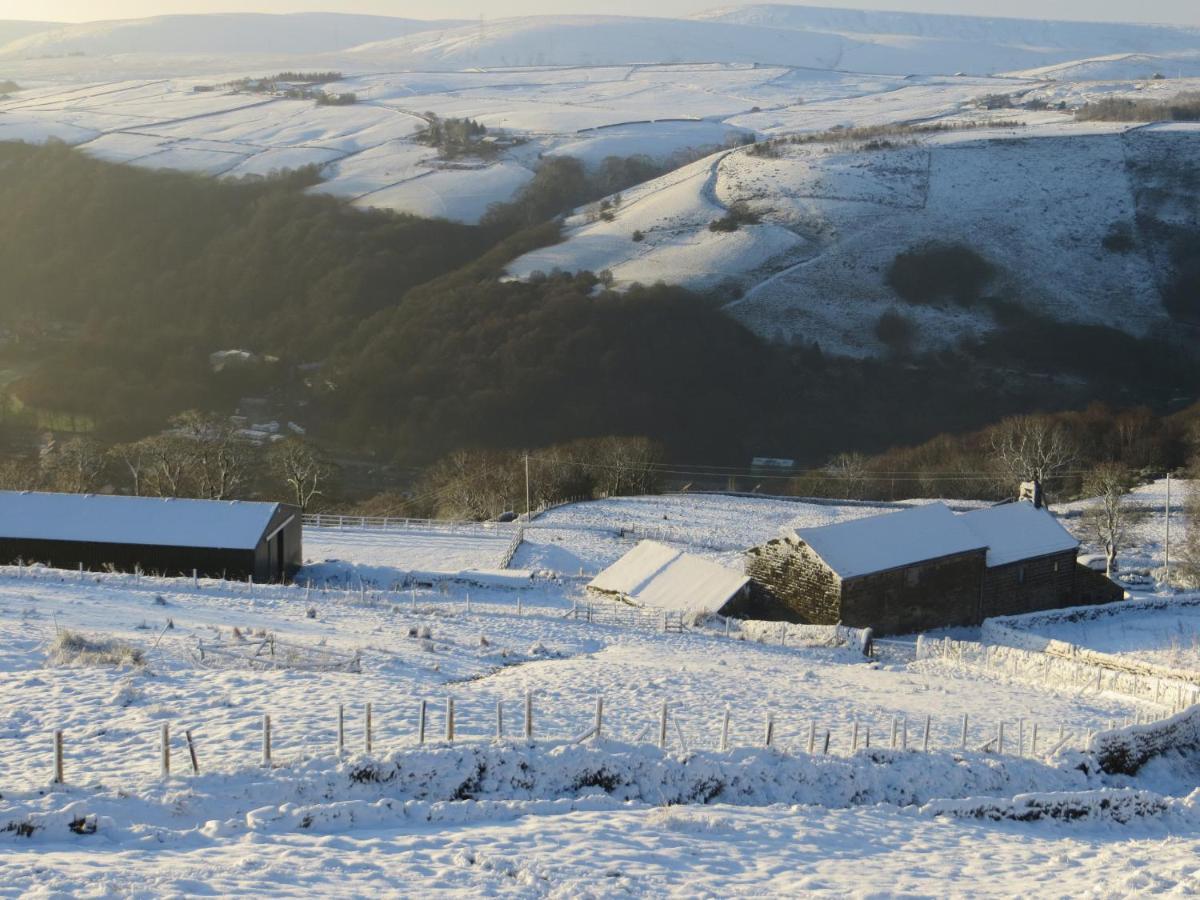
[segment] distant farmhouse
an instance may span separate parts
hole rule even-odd
[[[302,517],[298,507],[275,503],[26,492],[0,492],[0,563],[41,563],[58,568],[135,571],[175,576],[192,574],[279,583],[290,579],[302,563]]]
[[[749,579],[745,574],[650,540],[644,540],[590,582],[587,589],[590,594],[605,597],[643,608],[666,612],[738,615],[749,596]]]
[[[745,568],[753,583],[755,605],[778,616],[801,622],[869,627],[879,634],[910,633],[938,627],[976,625],[988,617],[1122,599],[1123,591],[1106,578],[1076,563],[1079,544],[1048,512],[1029,503],[1018,502],[957,514],[941,503],[794,532],[748,551]]]

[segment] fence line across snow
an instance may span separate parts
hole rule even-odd
[[[1091,621],[1143,611],[1156,611],[1200,607],[1200,595],[1177,598],[1156,598],[1134,601],[1118,601],[1113,603],[985,619],[981,629],[982,643],[1007,646],[1074,660],[1117,672],[1124,672],[1200,686],[1200,671],[1175,668],[1095,650],[1037,634],[1037,628],[1063,623]]]
[[[443,703],[423,698],[394,698],[387,704],[367,700],[352,709],[342,702],[330,704],[328,727],[313,727],[310,721],[298,730],[285,714],[246,713],[245,724],[262,723],[257,741],[252,726],[232,741],[245,759],[237,768],[258,764],[274,768],[313,759],[345,757],[348,736],[369,755],[424,746],[508,742],[557,746],[609,740],[627,745],[655,745],[666,751],[714,750],[723,753],[742,748],[774,748],[792,754],[851,756],[871,751],[980,753],[1045,760],[1063,748],[1099,751],[1113,757],[1123,751],[1127,769],[1131,754],[1120,749],[1134,741],[1140,761],[1167,749],[1186,723],[1186,736],[1195,740],[1197,708],[1184,715],[1159,719],[1150,716],[1071,730],[1031,717],[1001,717],[986,721],[978,717],[921,715],[911,718],[882,711],[831,720],[714,705],[697,713],[664,700],[637,710],[607,704],[602,694],[571,701],[571,713],[564,718],[561,698],[551,711],[528,690],[516,699],[447,696]],[[161,722],[146,730],[144,774],[168,780],[173,745],[187,749],[193,776],[201,772],[200,757],[206,750],[205,773],[221,773],[223,767],[209,763],[216,739],[203,739],[200,727]],[[55,784],[71,783],[70,770],[85,767],[91,781],[106,750],[94,734],[76,741],[67,729],[54,729],[48,737],[47,767]]]
[[[997,672],[1040,684],[1045,687],[1066,687],[1077,690],[1091,690],[1097,693],[1108,691],[1135,700],[1153,704],[1178,712],[1200,702],[1200,687],[1189,681],[1104,666],[1082,659],[1003,645],[956,641],[949,638],[932,639],[921,636],[917,640],[915,660],[936,659],[963,666]]]

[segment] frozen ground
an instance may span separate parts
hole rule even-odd
[[[1059,761],[1029,757],[1032,725],[1040,725],[1039,757],[1065,732],[1069,747],[1116,721],[1163,711],[1087,690],[1052,688],[933,664],[867,661],[850,649],[788,646],[730,640],[718,628],[678,634],[589,624],[568,615],[583,583],[574,573],[603,566],[633,544],[638,529],[725,563],[784,526],[814,525],[878,511],[870,507],[707,496],[666,496],[580,504],[556,509],[534,521],[514,565],[544,571],[519,591],[456,584],[383,593],[188,582],[5,569],[0,581],[0,883],[17,892],[66,893],[364,893],[404,884],[428,894],[704,896],[875,893],[1010,895],[1015,891],[1112,894],[1195,889],[1200,824],[1189,800],[1130,822],[999,823],[935,817],[937,799],[1141,787],[1183,798],[1197,780],[1185,761],[1177,760],[1138,780],[1097,778]],[[197,659],[198,643],[225,650],[255,646],[267,632],[280,642],[361,655],[361,672],[255,671]],[[346,532],[307,545],[310,559],[338,556],[357,574],[406,571],[429,548],[393,532]],[[47,665],[47,647],[60,629],[113,636],[144,649],[149,664],[133,669]],[[915,747],[928,715],[932,753],[850,750],[855,724],[875,749],[889,745],[893,720]],[[501,700],[506,737],[520,735],[525,692],[533,697],[536,745],[489,744]],[[1003,721],[1010,736],[1007,755],[958,751],[962,714],[969,716],[969,747],[980,746]],[[48,790],[50,732],[64,729],[68,787]],[[175,734],[174,778],[159,781],[158,735],[165,722]],[[567,743],[592,727],[596,696],[604,696],[604,740],[597,745]],[[258,768],[263,713],[272,715],[273,773]],[[333,760],[338,704],[346,707],[348,762]],[[373,763],[361,758],[364,704],[373,703]],[[661,702],[669,702],[668,753],[653,748]],[[183,729],[194,734],[203,775],[188,775]],[[706,804],[668,805],[704,784],[719,792]],[[456,565],[495,547],[477,539],[453,550]],[[806,756],[810,730],[830,736],[830,756]],[[455,698],[456,743],[442,742],[447,697]],[[8,820],[41,823],[31,839],[1,831]],[[418,704],[428,700],[427,748],[417,748]],[[730,752],[719,752],[724,709],[730,709]],[[69,822],[92,818],[95,835],[70,834]],[[773,714],[773,750],[761,750],[766,714]],[[1012,752],[1023,727],[1024,758]]]
[[[1144,661],[1171,668],[1196,671],[1200,669],[1200,604],[1171,606],[1163,609],[1144,610],[1134,609],[1114,615],[1072,622],[1064,621],[1038,626],[1033,630],[1040,636],[1059,640],[1097,651]]]
[[[311,578],[318,583],[327,578],[337,578],[342,584],[351,572],[383,586],[390,585],[414,570],[429,572],[456,572],[467,569],[502,569],[503,558],[512,540],[513,529],[509,527],[489,531],[485,528],[457,530],[449,528],[362,529],[349,526],[343,529],[306,527],[303,534],[306,572],[300,576],[301,580]]]

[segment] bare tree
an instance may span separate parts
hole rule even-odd
[[[1131,528],[1145,520],[1147,512],[1130,502],[1128,495],[1135,484],[1135,479],[1130,469],[1118,463],[1102,463],[1095,468],[1084,478],[1084,492],[1096,498],[1096,504],[1085,511],[1084,522],[1093,537],[1104,549],[1106,557],[1106,574],[1111,578],[1116,568],[1118,553],[1126,544]]]
[[[152,462],[151,455],[145,441],[138,441],[113,446],[108,452],[109,457],[121,468],[125,470],[129,475],[133,496],[142,496],[145,481]]]
[[[194,467],[193,449],[190,443],[176,435],[164,434],[149,437],[138,442],[144,453],[146,461],[141,478],[142,485],[148,495],[164,497],[181,497],[190,493],[190,477]]]
[[[174,434],[190,444],[191,452],[188,460],[192,484],[200,498],[217,500],[228,499],[238,494],[250,479],[251,460],[246,443],[239,438],[234,427],[224,418],[195,411],[188,411],[172,419]]]
[[[607,496],[623,496],[653,493],[657,487],[657,465],[661,455],[660,448],[651,440],[641,437],[606,437],[587,444],[580,449],[592,458],[596,487]]]
[[[300,438],[296,437],[287,439],[272,446],[268,454],[268,461],[271,468],[290,489],[296,505],[306,511],[315,499],[322,495],[335,470],[315,447]]]
[[[1079,459],[1078,448],[1065,427],[1046,416],[1015,416],[1004,420],[990,430],[988,435],[993,463],[1003,478],[1012,485],[1032,481],[1044,491],[1047,482],[1068,469]]]
[[[75,437],[57,446],[43,461],[47,481],[55,490],[71,493],[91,493],[100,486],[106,465],[106,455],[92,439],[81,437]]]
[[[847,498],[859,498],[863,493],[868,472],[868,465],[866,457],[859,453],[841,453],[832,458],[825,466],[825,472],[829,478],[833,479],[838,488],[836,493]]]
[[[1186,521],[1186,528],[1178,571],[1182,581],[1189,587],[1200,587],[1200,452],[1190,466],[1189,475],[1190,483],[1184,497],[1184,509]]]
[[[36,462],[26,457],[15,457],[0,460],[0,489],[4,490],[19,491],[36,490],[43,486],[42,472]]]

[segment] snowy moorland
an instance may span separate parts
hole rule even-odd
[[[7,567],[0,571],[0,751],[0,880],[17,891],[129,893],[151,884],[161,893],[319,890],[337,896],[410,884],[434,893],[707,895],[892,891],[1002,895],[1018,889],[1113,893],[1194,889],[1200,827],[1191,757],[1162,755],[1133,776],[1103,774],[1085,751],[1090,736],[1131,720],[1160,720],[1172,710],[1112,693],[888,654],[870,661],[853,648],[743,640],[717,623],[670,633],[580,616],[584,578],[615,560],[644,535],[733,566],[744,548],[788,528],[816,525],[881,511],[870,504],[672,495],[576,504],[552,510],[528,525],[508,582],[457,572],[496,563],[497,537],[428,529],[306,529],[306,565],[295,588]],[[65,785],[51,784],[53,731],[63,731]],[[271,716],[271,768],[263,768],[263,715]],[[171,773],[162,776],[162,726],[169,726]],[[533,742],[524,739],[526,697],[533,712]],[[344,711],[344,753],[338,757],[338,706]],[[658,747],[664,702],[669,712],[665,748]],[[199,774],[191,773],[187,731],[196,749]],[[450,700],[454,703],[454,740],[445,738]],[[1003,753],[993,741],[1002,722],[1009,738]],[[603,698],[601,735],[594,738],[597,698]],[[366,750],[366,704],[371,704],[371,748]],[[1156,724],[1114,732],[1150,734]],[[1186,713],[1174,729],[1194,728]],[[418,738],[425,700],[425,743]]]
[[[570,16],[525,17],[469,24],[320,14],[289,16],[175,16],[59,27],[0,28],[0,75],[22,88],[0,100],[0,140],[63,140],[102,160],[239,178],[315,165],[323,180],[314,189],[359,205],[476,224],[492,204],[512,201],[548,157],[571,156],[593,168],[609,157],[644,156],[675,170],[569,216],[564,241],[513,261],[509,272],[518,279],[556,270],[602,272],[615,288],[660,281],[726,293],[726,311],[766,339],[819,345],[826,352],[857,357],[885,356],[892,348],[876,334],[884,315],[905,318],[910,351],[940,351],[1000,329],[993,307],[904,303],[885,277],[896,255],[933,241],[963,243],[993,267],[991,297],[1016,297],[1041,317],[1158,337],[1172,331],[1161,298],[1168,261],[1160,230],[1200,227],[1190,176],[1200,160],[1195,127],[1075,122],[1072,110],[1101,98],[1167,99],[1200,88],[1200,31],[1181,27],[1042,22],[761,5],[711,11],[688,19]],[[487,157],[444,158],[417,138],[430,116],[475,119],[503,139]],[[233,89],[230,82],[289,70],[345,73],[321,89],[358,99],[347,107]],[[731,228],[711,230],[733,210],[747,210],[753,218]],[[845,129],[867,127],[878,133],[844,136]],[[744,145],[779,140],[765,153]]]

